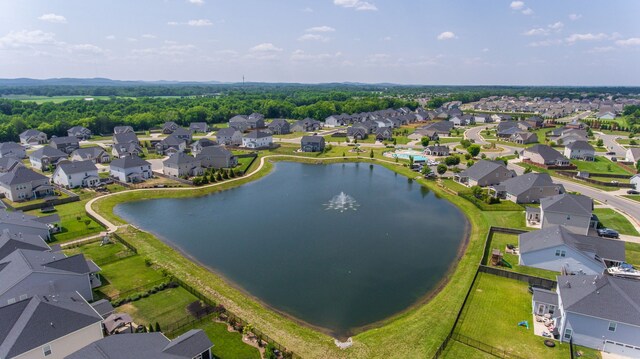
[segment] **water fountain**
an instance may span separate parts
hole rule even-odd
[[[343,192],[339,192],[341,193],[335,196],[325,205],[327,210],[336,210],[342,212],[349,210],[357,210],[358,204],[356,200],[351,196],[348,195]]]

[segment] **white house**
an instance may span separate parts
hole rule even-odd
[[[627,162],[631,162],[635,165],[639,160],[640,162],[640,147],[637,147],[633,148],[629,148],[626,153],[625,159]]]
[[[640,174],[636,174],[630,179],[630,183],[635,185],[635,189],[638,190],[640,190]]]
[[[135,155],[130,155],[125,157],[113,160],[110,166],[110,176],[118,179],[119,181],[127,183],[134,183],[143,181],[152,177],[153,175],[150,163]]]
[[[595,158],[595,149],[588,142],[584,141],[575,141],[565,146],[564,151],[564,156],[570,159],[582,160],[587,161],[593,161]]]
[[[53,182],[59,185],[67,188],[88,187],[95,187],[101,182],[98,174],[98,170],[94,163],[90,160],[84,161],[74,161],[76,162],[64,161],[59,163],[54,172],[52,178]]]
[[[256,130],[249,133],[243,136],[242,141],[242,147],[254,149],[261,148],[267,148],[271,147],[273,140],[273,136],[269,133]]]
[[[559,195],[543,198],[540,201],[540,220],[543,229],[555,225],[561,225],[572,232],[579,234],[587,235],[590,228],[595,225],[592,219],[593,205],[593,200],[587,196],[564,193]]]
[[[26,153],[25,148],[21,145],[17,143],[13,142],[5,142],[0,144],[0,158],[7,157],[13,157],[21,159],[26,158]]]

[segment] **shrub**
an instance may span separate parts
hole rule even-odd
[[[447,156],[444,161],[447,166],[451,166],[458,165],[460,162],[460,158],[456,156]]]

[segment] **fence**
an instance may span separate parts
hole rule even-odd
[[[27,211],[49,207],[78,201],[80,200],[79,196],[72,192],[67,191],[60,188],[56,188],[64,193],[68,195],[68,197],[51,199],[46,201],[35,203],[29,203],[27,202],[23,205],[18,205],[18,203],[10,204],[6,201],[2,201],[5,206],[10,209],[16,211]]]
[[[124,239],[119,235],[117,233],[113,232],[114,233],[110,233],[110,236],[122,244],[134,253],[137,254],[138,252],[137,248]]]
[[[578,168],[574,165],[563,166],[551,165],[546,165],[533,162],[531,160],[527,159],[523,159],[522,162],[531,165],[535,167],[552,170],[574,170]]]
[[[482,342],[458,333],[453,333],[452,339],[492,355],[501,358],[507,358],[522,359],[522,358],[506,350],[501,349],[493,347]]]
[[[112,296],[107,295],[103,293],[103,294],[109,301],[113,301],[121,299],[125,299],[132,295],[139,294],[143,292],[146,292],[155,287],[160,285],[167,284],[167,287],[171,287],[173,285],[170,283],[174,283],[173,286],[176,287],[180,285],[174,281],[172,277],[167,279],[162,279],[152,282],[146,284],[141,286],[130,289],[131,290],[124,291]]]
[[[535,276],[528,275],[520,273],[493,267],[482,265],[480,265],[478,269],[479,272],[495,275],[502,277],[516,280],[527,283],[530,285],[540,287],[547,289],[553,289],[557,284],[557,282],[553,280]]]
[[[160,177],[176,181],[189,186],[193,186],[193,181],[187,180],[182,178],[170,176],[159,172],[154,172],[154,175]],[[169,186],[164,186],[167,187]]]
[[[585,182],[608,187],[628,188],[632,188],[636,187],[633,184],[616,182],[615,183],[602,181],[590,178],[583,177],[577,176],[577,172],[565,171],[557,171],[558,174],[575,179],[580,180]],[[612,178],[627,179],[631,176],[627,175],[604,174],[598,173],[590,173],[590,176],[602,177],[605,178]]]

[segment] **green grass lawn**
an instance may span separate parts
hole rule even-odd
[[[119,242],[115,242],[105,245],[101,245],[101,241],[97,241],[77,247],[66,249],[64,251],[68,256],[81,253],[85,255],[86,257],[91,259],[99,266],[108,261],[113,261],[134,255],[135,254]]]
[[[163,290],[144,298],[122,305],[117,308],[117,312],[125,312],[132,316],[136,324],[141,324],[146,325],[158,322],[161,328],[169,328],[169,326],[181,320],[195,320],[196,318],[189,313],[186,306],[199,300],[197,298],[182,287],[176,287]]]
[[[506,248],[507,244],[512,244],[516,247],[518,247],[518,236],[513,234],[499,233],[494,233],[490,239],[489,250],[486,265],[491,266],[491,249],[499,249],[503,254],[503,259],[507,261],[514,268],[500,267],[501,269],[513,271],[519,273],[545,278],[555,280],[558,273],[551,271],[525,266],[518,265],[519,260],[519,256],[514,254],[506,253]]]
[[[96,289],[105,295],[112,297],[117,296],[119,293],[129,291],[156,282],[161,281],[164,277],[161,272],[152,268],[146,266],[145,260],[142,256],[136,255],[119,261],[101,266],[101,270],[100,274],[107,280],[102,282],[106,284]]]
[[[623,197],[639,202],[640,202],[640,195],[624,195]]]
[[[596,208],[593,213],[597,215],[600,222],[604,227],[615,229],[617,231],[621,234],[636,236],[640,236],[638,232],[634,227],[624,216],[612,209],[608,208]]]
[[[513,211],[487,211],[485,212],[481,212],[482,217],[484,218],[487,223],[490,223],[494,226],[500,227],[522,229],[526,229],[525,216],[523,212]]]
[[[556,348],[548,348],[543,343],[544,338],[535,336],[533,332],[531,298],[527,283],[488,274],[480,273],[472,289],[472,293],[466,306],[462,317],[457,327],[456,332],[493,347],[507,351],[515,355],[525,358],[569,358],[570,354],[569,344],[556,342]],[[529,320],[530,328],[519,327],[517,323],[524,320]]]
[[[274,139],[275,138],[292,139],[301,137],[307,135],[307,132],[294,132],[292,133],[280,135],[273,135]]]
[[[451,340],[447,346],[444,352],[443,358],[448,359],[473,358],[476,359],[495,359],[495,356],[457,341]]]
[[[237,332],[228,332],[226,323],[219,323],[211,321],[206,322],[197,326],[197,327],[205,332],[214,344],[212,351],[213,355],[218,358],[225,359],[245,358],[249,359],[253,358],[260,359],[260,353],[258,349],[242,342],[242,335]]]
[[[534,172],[543,173],[547,173],[554,177],[558,177],[577,183],[590,187],[596,188],[605,191],[615,191],[619,190],[619,187],[606,186],[595,184],[569,177],[560,175],[553,170],[549,170],[524,163],[520,162],[515,163],[515,164],[526,169],[529,168]]]
[[[57,242],[65,242],[76,239],[97,234],[105,229],[99,224],[87,216],[84,207],[87,200],[78,201],[56,206],[54,212],[42,213],[39,209],[26,212],[26,213],[37,216],[43,216],[57,213],[60,216],[62,231],[53,235],[53,240]]]
[[[632,175],[627,171],[613,162],[606,158],[601,156],[596,156],[595,161],[586,161],[572,160],[571,163],[577,166],[577,171],[585,171],[591,173],[604,173],[626,175]]]
[[[629,242],[625,242],[625,246],[626,262],[633,265],[637,268],[640,268],[640,244],[636,243]]]

